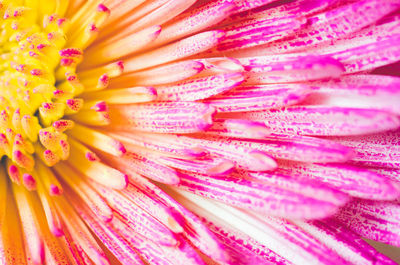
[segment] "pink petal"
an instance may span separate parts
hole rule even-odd
[[[177,202],[162,190],[147,180],[136,176],[131,176],[131,183],[150,195],[156,200],[157,200],[173,210],[182,217],[182,224],[184,228],[183,235],[198,249],[214,260],[223,264],[228,260],[228,256],[220,245],[216,240],[214,236],[206,227],[197,216],[183,207],[180,203]]]
[[[195,79],[191,79],[181,82],[174,84],[162,86],[157,87],[158,101],[194,101],[204,99],[221,93],[227,91],[243,82],[244,78],[241,73],[229,73],[219,75],[203,77]]]
[[[278,170],[273,172],[243,172],[239,173],[238,177],[242,177],[257,180],[262,183],[293,191],[301,194],[315,198],[319,200],[328,201],[336,205],[344,205],[349,199],[349,197],[340,191],[332,188],[327,185],[310,180],[302,179],[297,179],[297,178],[281,174]]]
[[[398,48],[400,41],[400,34],[393,34],[390,38],[369,44],[367,44],[353,48],[348,49],[340,52],[329,54],[333,57],[342,63],[344,66],[346,73],[355,73],[375,69],[375,68],[393,63],[397,61],[400,55],[400,51]]]
[[[217,237],[220,243],[224,245],[232,260],[232,264],[241,264],[245,265],[258,264],[267,264],[288,265],[292,264],[287,260],[278,255],[246,234],[226,224],[223,220],[219,219],[217,220],[204,215],[203,221],[207,226]]]
[[[260,171],[271,170],[276,168],[276,162],[265,152],[252,147],[241,146],[238,142],[233,140],[229,138],[217,137],[208,136],[207,138],[196,138],[182,137],[181,139],[186,142],[187,145],[196,146],[196,145],[200,146],[206,150],[213,155],[223,157],[235,163],[235,165],[239,167],[247,170],[256,171]]]
[[[236,8],[236,13],[242,12],[256,8],[270,3],[276,0],[232,0],[232,2],[236,5],[237,9]],[[225,0],[216,0],[219,2]]]
[[[260,18],[254,18],[236,23],[222,28],[226,33],[226,38],[217,46],[216,51],[223,52],[242,49],[260,45],[274,41],[283,38],[297,30],[306,22],[306,20],[296,16],[292,16],[290,17],[272,19]]]
[[[304,81],[338,77],[343,71],[343,67],[340,62],[330,57],[324,56],[319,56],[300,54],[291,54],[287,55],[270,55],[255,57],[243,58],[239,58],[239,60],[245,67],[248,72],[247,75],[246,84],[261,84],[278,83],[299,82]]]
[[[162,249],[164,253],[164,258],[168,259],[171,263],[171,265],[185,265],[189,264],[198,265],[204,265],[206,264],[203,260],[199,255],[197,251],[193,248],[191,244],[189,244],[185,238],[181,238],[179,242],[178,248],[174,248],[162,247]]]
[[[149,158],[131,152],[127,152],[124,156],[120,157],[109,156],[105,156],[106,160],[110,163],[116,164],[118,163],[124,166],[124,172],[131,173],[139,174],[146,177],[159,182],[171,185],[175,185],[180,181],[174,169],[171,168],[158,163]]]
[[[224,174],[232,170],[234,164],[230,161],[226,159],[222,158],[212,158],[197,160],[185,160],[173,158],[163,157],[159,157],[157,160],[161,163],[174,168],[183,170],[190,171],[202,174],[213,175],[219,175]]]
[[[398,103],[400,99],[400,78],[388,76],[372,75],[351,75],[349,76],[344,76],[339,80],[324,82],[312,83],[318,88],[311,93],[311,94],[303,104],[322,105],[328,106],[350,107],[365,108],[382,110],[400,114],[400,107]]]
[[[381,200],[392,200],[396,198],[400,195],[400,191],[398,189],[386,176],[375,173],[366,169],[343,164],[311,164],[287,162],[280,162],[277,172],[296,176],[302,179],[312,181],[325,183],[327,185],[335,188],[352,196],[368,199]]]
[[[333,138],[336,141],[340,143],[353,149],[356,153],[356,156],[352,160],[357,164],[365,166],[386,167],[389,168],[400,168],[400,152],[399,131],[391,131],[384,133],[376,134],[364,136],[360,136]]]
[[[339,0],[298,0],[296,1],[277,1],[269,5],[254,9],[244,12],[232,16],[232,20],[226,20],[227,22],[231,22],[236,20],[240,20],[256,18],[260,17],[267,18],[286,18],[294,15],[299,16],[305,16],[316,12],[324,9],[329,6],[331,6]]]
[[[228,139],[221,138],[217,141],[221,142],[226,141],[225,146],[227,143],[238,148],[244,148],[252,150],[257,150],[268,154],[277,159],[291,160],[296,161],[321,163],[334,162],[342,162],[347,161],[355,155],[351,149],[337,143],[323,139],[301,136],[271,135],[259,140],[250,140]]]
[[[297,106],[260,112],[251,112],[242,114],[238,117],[255,121],[264,122],[267,127],[273,131],[280,134],[306,135],[321,136],[344,136],[351,135],[368,134],[395,129],[400,126],[400,121],[397,116],[386,112],[370,109],[364,109],[317,106]]]
[[[127,224],[139,234],[148,239],[163,245],[172,246],[176,246],[177,242],[173,233],[166,227],[147,212],[116,191],[110,190],[102,186],[92,183],[92,185],[97,191],[97,192],[103,196],[113,210],[115,215],[113,219],[116,218]]]
[[[400,207],[398,202],[377,202],[371,201],[355,200],[355,201],[345,206],[335,217],[336,220],[341,222],[349,229],[364,237],[377,241],[397,246],[400,246],[400,233],[399,229],[400,221]]]
[[[242,233],[250,235],[254,239],[258,241],[257,247],[262,244],[261,250],[267,251],[266,247],[288,261],[282,264],[307,264],[311,261],[316,264],[333,264],[337,262],[340,264],[348,264],[337,255],[311,236],[291,223],[283,219],[265,216],[248,211],[241,210],[218,202],[207,200],[183,191],[176,190],[176,196],[180,202],[193,211],[214,223],[238,230]],[[267,255],[273,255],[272,258],[277,255],[267,253]],[[264,263],[270,264],[268,261]]]
[[[137,187],[133,185],[128,185],[127,188],[119,192],[122,194],[129,200],[133,203],[137,205],[151,215],[165,226],[175,233],[182,233],[183,229],[180,224],[181,216],[176,213],[166,206],[158,201],[148,194]]]
[[[271,215],[282,216],[289,218],[309,219],[326,217],[331,215],[337,211],[337,206],[330,201],[317,199],[313,196],[308,196],[299,192],[280,187],[268,185],[234,176],[216,178],[209,176],[186,172],[180,175],[180,182],[178,186],[181,189],[192,192],[195,194],[220,201],[227,204],[242,208],[256,211]]]
[[[211,27],[219,23],[229,16],[235,9],[235,4],[231,2],[227,1],[212,1],[207,3],[189,11],[182,14],[174,19],[169,23],[164,26],[162,32],[155,42],[152,43],[150,47],[155,47],[181,38]]]
[[[258,122],[254,122],[246,120],[232,119],[216,119],[211,127],[207,129],[207,135],[212,135],[228,137],[243,138],[257,139],[261,139],[267,136],[271,133],[265,126],[264,124]]]
[[[301,102],[310,92],[310,86],[303,84],[280,84],[276,85],[269,85],[247,86],[240,86],[228,91],[210,98],[205,101],[215,108],[219,112],[228,112],[255,111],[295,104]]]
[[[214,109],[208,105],[203,103],[187,102],[162,102],[160,103],[155,103],[128,105],[110,106],[111,128],[123,130],[129,128],[129,130],[136,130],[164,133],[191,133],[204,130],[212,124],[212,116],[214,112]]]
[[[213,47],[218,44],[225,35],[223,31],[217,30],[215,31],[211,31],[203,32],[198,34],[179,41],[148,52],[142,53],[139,55],[129,58],[125,63],[125,72],[131,72],[136,71],[184,58],[203,52]]]
[[[308,25],[303,29],[290,36],[285,39],[270,46],[270,53],[302,51],[309,49],[309,48],[322,42],[332,41],[345,35],[356,31],[375,22],[384,16],[396,10],[400,6],[396,0],[387,0],[383,1],[379,0],[362,0],[338,7],[338,8],[329,10],[310,17],[308,19]],[[365,17],[366,12],[370,16]]]
[[[122,264],[142,265],[143,263],[138,253],[126,242],[125,237],[117,232],[116,230],[112,229],[111,224],[104,223],[100,221],[83,209],[80,205],[76,204],[75,207],[79,213],[81,217],[91,229],[93,232],[115,256]]]
[[[192,60],[185,60],[187,61],[176,62],[156,67],[146,70],[125,74],[120,77],[113,80],[111,86],[119,87],[123,87],[140,85],[144,86],[151,85],[149,86],[159,85],[177,82],[184,80],[193,76],[199,73],[204,70],[204,65],[200,62]]]
[[[136,131],[133,133],[129,133],[119,132],[118,134],[112,133],[108,133],[117,139],[121,140],[126,146],[130,146],[130,148],[135,148],[141,147],[144,154],[146,149],[148,149],[150,153],[155,151],[166,156],[171,157],[184,158],[191,159],[204,157],[207,153],[205,149],[199,146],[195,146],[189,147],[186,142],[175,136],[163,135],[147,133]]]
[[[310,221],[304,222],[298,221],[294,223],[306,231],[342,257],[353,264],[359,265],[376,264],[394,265],[396,263],[378,252],[368,244],[360,237],[342,225],[330,219],[326,219],[322,221]]]

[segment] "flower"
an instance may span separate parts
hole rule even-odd
[[[0,141],[2,160],[0,175],[0,264],[314,264],[396,264],[366,243],[362,237],[400,247],[400,170],[399,119],[400,78],[395,76],[400,56],[400,1],[393,0],[78,0],[34,1],[4,0],[0,2],[1,27],[0,118]]]

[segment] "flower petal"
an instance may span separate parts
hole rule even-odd
[[[340,264],[346,264],[346,262],[332,251],[304,231],[288,221],[278,218],[261,216],[248,211],[243,211],[218,202],[204,199],[187,192],[176,190],[176,196],[181,203],[198,214],[205,217],[213,222],[221,223],[225,226],[232,227],[250,236],[264,246],[283,258],[288,260],[289,264],[332,264],[336,262]]]
[[[260,122],[264,122],[266,126],[274,132],[281,134],[305,135],[320,136],[342,136],[375,133],[395,129],[400,126],[400,121],[397,116],[386,112],[370,109],[343,108],[339,107],[319,106],[295,106],[290,107],[259,112],[254,112],[244,113],[238,116],[242,119],[247,119]]]
[[[257,182],[244,179],[240,177],[232,176],[217,178],[193,173],[193,172],[180,173],[180,182],[177,186],[181,189],[192,192],[198,195],[217,200],[230,205],[259,212],[270,215],[281,216],[298,219],[306,219],[321,218],[332,215],[337,209],[337,205],[328,200],[321,200],[311,195],[305,195],[300,192],[291,190],[284,187],[271,186]]]
[[[204,66],[201,62],[193,60],[188,60],[184,61],[176,62],[160,66],[149,69],[132,73],[122,75],[114,80],[112,86],[119,87],[135,86],[137,85],[146,86],[150,86],[159,85],[177,82],[182,81],[195,75],[204,70]]]
[[[400,108],[398,103],[400,99],[400,78],[388,76],[375,75],[351,75],[349,76],[344,76],[339,80],[324,82],[313,83],[313,87],[315,84],[315,89],[307,99],[302,103],[305,104],[346,107],[353,108],[365,108],[382,110],[395,113],[400,113]]]
[[[180,82],[175,84],[160,86],[157,87],[158,101],[195,101],[204,99],[225,92],[238,85],[244,81],[244,76],[240,73],[227,73],[229,74],[224,74],[204,77],[195,79],[191,79]]]
[[[400,195],[400,190],[387,177],[368,170],[364,168],[351,166],[346,164],[315,164],[297,163],[285,161],[279,163],[278,172],[299,177],[302,179],[320,182],[324,183],[329,186],[333,187],[352,196],[368,199],[381,200],[392,200],[396,198]]]
[[[277,135],[273,134],[270,136],[266,136],[259,140],[229,139],[229,144],[238,148],[244,148],[252,150],[257,150],[268,154],[277,159],[291,160],[296,161],[321,163],[336,162],[342,162],[347,161],[355,155],[351,149],[337,143],[323,139],[303,136],[297,136]],[[214,141],[219,142],[228,141],[224,138],[208,137],[209,140],[214,139]],[[210,143],[205,147],[209,150]]]
[[[130,58],[126,60],[125,65],[125,72],[132,72],[155,66],[191,56],[200,53],[209,49],[213,47],[218,44],[225,35],[223,31],[218,30],[214,31],[209,31],[198,34],[160,48],[147,52],[141,54]]]
[[[400,168],[399,157],[400,159],[400,153],[399,130],[383,133],[364,136],[359,136],[334,138],[332,139],[342,144],[351,148],[355,151],[356,155],[353,159],[354,163],[365,166],[382,167],[393,168],[397,169]]]
[[[343,71],[343,66],[339,61],[327,56],[320,56],[300,54],[291,54],[287,55],[268,55],[256,57],[243,58],[239,58],[239,60],[245,67],[248,72],[247,75],[246,84],[259,84],[282,83],[298,82],[311,80],[315,80],[327,78],[334,78],[340,76]]]
[[[389,202],[377,202],[371,201],[355,200],[344,207],[335,217],[336,220],[344,224],[349,229],[364,237],[377,241],[397,246],[400,246],[400,233],[399,229],[400,217],[400,207],[397,201],[396,203]]]
[[[191,133],[205,130],[207,128],[212,124],[212,116],[214,112],[214,109],[208,105],[203,103],[187,102],[162,102],[158,103],[154,103],[131,105],[126,105],[110,106],[110,115],[111,121],[110,128],[124,130],[136,130],[152,132],[167,133]],[[148,120],[150,116],[152,120]]]
[[[369,265],[378,264],[393,265],[396,263],[378,252],[354,233],[348,230],[342,225],[329,219],[321,221],[308,221],[304,222],[298,221],[294,223],[312,235],[352,264],[364,265],[371,264]]]
[[[236,87],[231,90],[204,100],[215,108],[219,112],[245,112],[262,110],[271,108],[275,108],[298,103],[305,99],[310,92],[310,86],[303,84],[279,84],[275,85],[243,86]]]
[[[270,45],[270,53],[285,52],[292,52],[307,49],[322,42],[332,41],[343,36],[356,31],[375,22],[384,16],[394,11],[400,7],[399,3],[395,0],[363,0],[352,2],[346,5],[339,6],[338,8],[329,10],[315,15],[308,18],[308,25],[291,36],[288,37],[280,42]],[[363,16],[367,11],[370,15],[367,17]]]

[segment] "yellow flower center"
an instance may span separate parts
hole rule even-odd
[[[109,12],[107,8],[102,5],[97,6],[96,12],[88,12],[92,15],[81,14],[73,17],[70,21],[63,18],[66,7],[66,1],[53,1],[51,9],[56,11],[51,15],[41,14],[46,7],[39,7],[38,1],[25,1],[26,7],[20,4],[24,1],[0,1],[0,49],[1,53],[0,70],[0,155],[6,157],[7,169],[19,167],[28,172],[33,170],[36,158],[41,159],[47,166],[51,166],[61,160],[67,159],[69,155],[69,147],[67,136],[64,132],[74,126],[74,122],[68,119],[68,115],[72,115],[78,112],[83,106],[83,100],[76,97],[83,92],[84,86],[79,80],[76,72],[76,68],[83,58],[83,50],[97,37],[98,25],[103,23]],[[97,81],[101,82],[108,77],[103,76]]]

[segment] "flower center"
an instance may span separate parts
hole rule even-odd
[[[83,92],[84,86],[79,80],[76,73],[76,68],[82,59],[82,50],[93,41],[93,34],[97,29],[95,22],[103,19],[108,10],[100,4],[97,12],[89,18],[90,25],[82,25],[83,29],[74,30],[71,34],[71,25],[80,21],[68,21],[62,17],[64,11],[62,6],[57,6],[55,14],[51,15],[41,15],[35,8],[15,5],[16,1],[0,1],[0,25],[1,29],[0,44],[0,154],[7,157],[6,162],[10,177],[19,176],[21,172],[13,174],[18,169],[30,173],[34,168],[36,159],[42,160],[47,166],[51,166],[62,160],[66,160],[69,155],[69,145],[65,131],[73,127],[74,123],[68,116],[77,113],[83,105],[83,100],[75,97]]]

